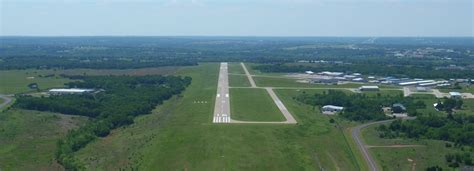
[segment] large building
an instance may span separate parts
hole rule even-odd
[[[54,95],[71,94],[81,94],[94,92],[94,90],[92,89],[84,89],[72,88],[70,89],[51,89],[47,92],[50,94]]]

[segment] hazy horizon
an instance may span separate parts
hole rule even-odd
[[[134,1],[122,0],[102,0],[98,1],[88,0],[46,0],[39,2],[32,0],[0,0],[0,36],[126,36],[168,36],[191,37],[195,36],[214,37],[474,37],[473,2],[469,0],[450,1],[446,0],[297,0],[258,0],[254,1],[244,0],[240,1],[236,0],[221,1],[213,0],[138,0]]]

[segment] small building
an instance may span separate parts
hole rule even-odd
[[[313,75],[314,73],[315,72],[309,71],[305,71],[306,74]]]
[[[396,103],[392,105],[392,112],[395,113],[404,113],[406,112],[406,108],[403,104],[399,103]]]
[[[81,94],[94,92],[94,90],[92,89],[84,89],[72,88],[70,89],[50,89],[48,92],[49,94],[54,95],[73,94]]]
[[[366,81],[362,78],[355,78],[353,79],[352,80],[352,81],[357,82],[362,82]]]
[[[358,90],[363,91],[379,91],[379,87],[377,86],[362,86],[358,88],[360,89]]]
[[[449,92],[450,97],[453,98],[458,99],[462,98],[462,94],[458,92]]]
[[[325,71],[318,74],[320,74],[320,75],[335,76],[341,76],[345,74],[341,72],[333,72]]]
[[[326,105],[322,107],[321,110],[323,114],[334,114],[334,113],[342,111],[344,108],[345,107],[330,105]]]

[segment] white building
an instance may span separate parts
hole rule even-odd
[[[342,111],[344,108],[345,107],[330,105],[326,105],[322,107],[321,110],[323,114],[334,114],[334,113]]]
[[[318,74],[320,74],[320,75],[335,76],[341,76],[345,74],[341,72],[333,72],[325,71]]]
[[[95,91],[92,89],[84,89],[72,88],[70,89],[51,89],[47,92],[50,94],[56,95],[65,94],[78,94],[89,93]]]
[[[462,94],[458,92],[449,92],[450,97],[453,98],[462,98]]]
[[[359,87],[359,90],[362,91],[378,91],[379,89],[379,87],[377,86],[363,86]]]
[[[310,71],[305,71],[306,74],[310,74],[311,75],[315,73],[311,71]]]

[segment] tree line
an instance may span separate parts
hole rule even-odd
[[[432,114],[417,116],[417,118],[413,120],[405,120],[407,121],[397,120],[393,121],[389,126],[382,125],[378,127],[378,131],[380,132],[379,136],[383,138],[388,138],[403,137],[419,139],[423,138],[450,141],[458,144],[467,145],[474,147],[474,115],[461,114],[449,114],[446,116],[441,116]]]
[[[133,118],[137,116],[150,113],[155,107],[173,96],[182,92],[191,82],[191,77],[167,76],[74,76],[73,79],[80,79],[83,81],[77,81],[66,84],[70,88],[91,88],[104,91],[97,93],[78,95],[62,95],[46,97],[16,96],[17,100],[13,107],[35,110],[56,112],[73,115],[87,116],[93,118],[87,124],[75,130],[71,130],[64,138],[58,141],[55,156],[58,162],[62,164],[67,170],[79,170],[83,169],[81,163],[74,158],[74,153],[98,137],[103,137],[108,135],[112,129],[133,123]]]

